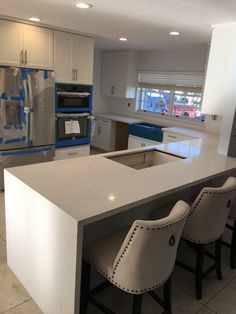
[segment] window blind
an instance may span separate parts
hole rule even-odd
[[[140,71],[138,77],[139,87],[147,88],[166,89],[173,89],[178,90],[178,88],[182,90],[195,91],[201,91],[204,81],[204,72],[164,72],[144,71]]]

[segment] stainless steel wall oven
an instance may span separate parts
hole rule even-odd
[[[55,98],[56,106],[56,112],[82,112],[91,111],[92,109],[92,86],[90,85],[85,85],[65,84],[61,84],[57,83],[55,87],[56,89],[56,100]]]
[[[90,143],[91,127],[91,117],[89,112],[85,113],[56,113],[56,147],[62,147],[76,145],[86,144]]]

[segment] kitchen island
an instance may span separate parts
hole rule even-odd
[[[7,258],[9,266],[31,295],[44,313],[57,314],[72,314],[79,313],[80,282],[82,251],[83,244],[96,236],[96,226],[104,221],[108,222],[107,227],[117,228],[118,224],[111,219],[115,217],[121,217],[137,208],[136,217],[143,218],[150,208],[149,204],[154,204],[157,209],[163,204],[163,200],[170,200],[172,194],[181,195],[181,191],[193,188],[198,185],[223,177],[236,174],[236,159],[217,154],[217,136],[213,134],[208,134],[204,139],[196,139],[189,141],[161,144],[154,147],[159,151],[184,157],[173,161],[138,170],[115,161],[108,157],[114,157],[122,153],[117,152],[63,160],[28,166],[13,168],[5,170],[6,227],[7,245]],[[132,150],[132,153],[149,150],[150,148]]]

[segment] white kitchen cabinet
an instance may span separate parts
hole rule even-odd
[[[176,132],[166,131],[164,129],[163,141],[164,143],[177,142],[185,141],[190,140],[196,139],[197,138],[193,137],[183,134],[175,133]]]
[[[99,117],[95,118],[93,123],[95,123],[94,128],[94,133],[93,133],[91,145],[97,148],[101,149],[105,151],[110,151],[114,150],[115,134],[115,122],[108,119],[102,118],[97,118]]]
[[[94,48],[94,39],[92,38],[82,36],[74,35],[74,51],[73,49],[74,57],[74,61],[76,72],[76,79],[79,83],[84,84],[93,84],[93,70]]]
[[[59,31],[55,31],[54,36],[54,62],[55,78],[56,82],[70,83],[91,84],[93,83],[93,66],[94,44],[94,39],[69,33]]]
[[[104,96],[110,96],[126,98],[135,98],[135,94],[137,83],[136,60],[136,54],[131,51],[103,51],[102,70],[102,92]]]
[[[4,20],[0,20],[0,40],[1,44],[0,55],[0,65],[20,66],[21,64],[21,60],[23,52],[22,40],[22,31],[21,24],[19,23]]]
[[[27,67],[31,68],[46,69],[53,69],[53,31],[45,28],[18,23],[10,21],[0,20],[0,39],[1,43],[0,56],[0,64],[12,66]]]
[[[86,156],[90,155],[90,145],[79,145],[77,146],[61,148],[57,148],[55,151],[55,160],[59,160],[71,158],[76,157]]]
[[[140,137],[135,136],[131,135],[129,135],[128,142],[128,149],[142,148],[145,147],[157,145],[162,143],[160,142],[151,140]]]
[[[23,32],[24,61],[26,67],[40,69],[44,69],[53,70],[53,31],[45,28],[28,25],[22,24]]]

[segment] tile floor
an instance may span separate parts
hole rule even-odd
[[[203,314],[236,314],[236,270],[229,269],[229,254],[228,249],[223,248],[223,270],[224,280],[218,281],[213,274],[204,281],[204,297],[200,302],[194,298],[194,285],[193,276],[178,268],[175,269],[173,277],[173,314],[192,314],[196,313]],[[6,261],[6,248],[5,225],[4,194],[0,192],[0,314],[43,314],[30,296],[7,266]],[[97,297],[108,306],[109,306],[118,314],[125,314],[131,313],[131,297],[118,289],[113,287],[109,287],[98,295]],[[160,306],[156,303],[146,294],[144,298],[142,314],[155,314],[162,313]],[[187,259],[191,262],[193,257],[187,246],[181,245],[179,257]],[[90,304],[87,314],[100,314],[102,313]]]

